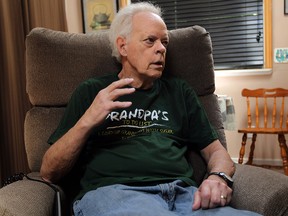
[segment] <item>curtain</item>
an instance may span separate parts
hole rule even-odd
[[[24,172],[29,172],[26,156],[24,142],[24,122],[25,114],[31,106],[29,102],[25,87],[25,37],[33,27],[41,26],[57,30],[67,31],[66,17],[65,12],[65,0],[4,0],[0,0],[0,88],[0,170],[1,186],[6,178],[15,173]]]

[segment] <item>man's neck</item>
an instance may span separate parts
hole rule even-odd
[[[152,88],[153,84],[154,84],[154,80],[150,79],[152,78],[147,78],[147,76],[142,75],[138,73],[132,73],[128,71],[128,72],[123,69],[122,69],[118,75],[119,79],[129,78],[133,78],[135,80],[131,83],[131,87],[132,87],[136,89],[141,89],[146,90]]]

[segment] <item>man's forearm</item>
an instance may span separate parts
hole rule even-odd
[[[219,150],[219,152],[215,152],[215,154],[210,160],[207,168],[209,173],[214,172],[223,172],[232,177],[235,171],[235,167],[233,162],[230,157],[227,156],[229,155],[223,156],[223,152],[222,154]]]
[[[89,130],[78,122],[74,127],[73,127],[64,135],[48,149],[43,158],[40,173],[42,177],[45,181],[52,182],[57,182],[61,178],[67,174],[72,168],[77,160],[84,146],[89,135]]]
[[[226,150],[221,144],[218,140],[213,142],[210,146],[206,147],[207,149],[202,153],[208,164],[207,168],[209,173],[212,172],[223,172],[232,177],[235,171],[235,169],[234,162],[232,161],[230,156]]]

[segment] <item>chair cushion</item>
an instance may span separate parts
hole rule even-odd
[[[208,32],[203,28],[199,26],[191,27],[173,30],[169,31],[169,37],[170,41],[167,52],[166,67],[163,74],[170,73],[179,76],[188,81],[188,82],[193,88],[199,96],[211,94],[215,91],[214,72],[214,63],[212,53],[212,44],[210,36]]]
[[[56,128],[64,112],[65,108],[55,108],[39,107],[35,107],[27,112],[24,125],[25,130],[24,131],[25,148],[27,153],[27,158],[29,167],[32,172],[39,172],[42,161],[43,156],[46,151],[50,146],[47,142],[48,138],[53,132]]]
[[[29,180],[28,181],[25,177],[24,180],[18,181],[1,188],[0,199],[0,215],[3,216],[44,216],[53,215],[53,209],[55,192],[50,187],[45,184]],[[28,176],[34,178],[39,179],[39,173],[33,173]],[[34,176],[37,175],[37,177]]]

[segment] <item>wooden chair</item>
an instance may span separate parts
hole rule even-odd
[[[288,134],[288,108],[285,108],[285,102],[288,98],[288,90],[281,88],[265,89],[262,88],[253,90],[245,89],[242,90],[242,96],[246,97],[247,105],[247,128],[237,130],[239,133],[243,133],[241,147],[238,160],[239,164],[243,164],[243,158],[245,153],[245,149],[247,137],[247,134],[252,134],[252,139],[249,156],[247,164],[253,164],[253,157],[257,135],[258,134],[277,134],[280,148],[281,155],[283,162],[283,166],[285,175],[288,175],[288,150],[285,138],[285,134]],[[255,112],[252,112],[254,108]]]

